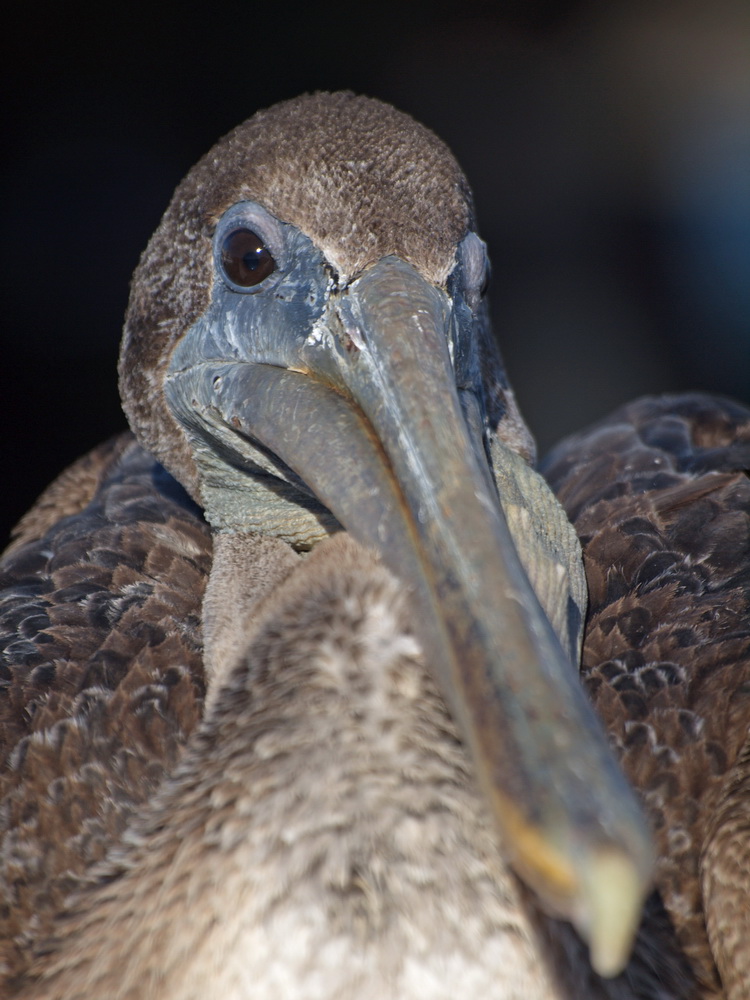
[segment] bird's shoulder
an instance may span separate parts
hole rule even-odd
[[[596,697],[595,672],[602,684],[617,691],[633,724],[658,704],[683,697],[686,710],[704,711],[707,719],[694,733],[686,717],[682,717],[683,741],[705,740],[718,718],[733,718],[737,697],[717,703],[719,692],[734,687],[736,695],[743,696],[750,637],[750,410],[730,401],[695,394],[676,397],[645,398],[622,408],[588,432],[565,441],[545,461],[545,473],[576,528],[583,545],[589,591],[588,635],[584,669]],[[724,749],[720,758],[737,754],[727,747],[727,728],[722,722],[715,732]]]
[[[654,826],[659,849],[658,884],[683,943],[707,982],[716,982],[705,932],[700,866],[718,811],[740,762],[750,722],[750,470],[750,410],[731,401],[695,394],[642,399],[621,409],[589,431],[563,442],[547,459],[544,470],[581,538],[589,587],[587,634],[582,671],[588,690],[606,724],[628,776],[642,794]]]
[[[43,494],[0,563],[0,849],[4,899],[1,938],[12,951],[2,957],[10,970],[15,964],[14,948],[28,931],[25,922],[32,914],[39,924],[58,907],[77,875],[101,856],[107,844],[122,830],[131,812],[157,785],[200,718],[204,690],[200,622],[201,601],[211,561],[211,539],[200,513],[181,488],[128,434],[99,448],[67,471]]]

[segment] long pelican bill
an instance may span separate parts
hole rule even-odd
[[[218,311],[191,342],[177,348],[166,387],[172,410],[195,440],[219,442],[222,453],[245,477],[276,475],[303,498],[309,490],[348,532],[381,552],[386,563],[412,590],[418,637],[468,745],[512,863],[548,909],[571,920],[590,945],[593,965],[602,974],[613,975],[625,965],[651,876],[652,848],[641,812],[613,758],[601,728],[523,570],[499,503],[477,414],[482,407],[471,344],[464,341],[456,298],[424,279],[412,265],[396,257],[384,257],[342,290],[332,289],[307,332],[287,334],[284,348],[266,349],[267,331],[243,354],[217,350]],[[236,342],[237,314],[228,323]]]

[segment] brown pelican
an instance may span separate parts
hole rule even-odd
[[[624,966],[652,873],[652,848],[643,820],[574,675],[585,600],[571,527],[528,462],[534,451],[491,339],[483,297],[487,265],[465,180],[448,150],[428,131],[384,104],[346,94],[320,94],[259,113],[220,142],[181,183],[135,274],[121,357],[122,398],[135,434],[106,444],[62,475],[21,523],[3,563],[5,658],[3,714],[3,970],[6,992],[21,997],[457,997],[673,997],[694,995],[690,972],[657,899],[651,897],[631,961],[618,978],[600,979],[563,918],[588,942],[594,969],[610,977]],[[559,459],[573,478],[560,489],[575,494],[586,443]],[[614,736],[627,755],[630,730],[624,718]],[[735,775],[735,748],[715,771]],[[604,675],[627,708],[632,702],[609,673]]]

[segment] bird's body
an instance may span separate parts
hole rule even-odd
[[[550,470],[596,568],[634,524],[642,541],[673,499],[688,519],[721,482],[711,552],[696,559],[711,578],[701,591],[665,578],[693,563],[690,555],[597,571],[584,663],[593,694],[632,779],[661,823],[659,882],[681,942],[653,896],[627,969],[614,980],[596,976],[572,928],[547,916],[507,865],[507,853],[551,909],[570,917],[593,944],[595,964],[615,970],[643,889],[649,858],[629,798],[575,694],[572,666],[537,689],[531,661],[521,660],[530,692],[554,685],[551,755],[546,758],[563,803],[509,759],[527,753],[523,721],[481,728],[489,696],[454,695],[444,686],[462,661],[482,663],[494,640],[475,580],[496,579],[496,504],[476,463],[445,482],[431,470],[430,380],[443,377],[427,355],[412,372],[412,357],[449,307],[455,310],[444,358],[469,435],[445,454],[491,451],[503,507],[531,580],[564,648],[575,649],[582,610],[568,528],[525,465],[530,443],[485,332],[481,303],[482,257],[461,172],[436,138],[385,106],[346,95],[316,95],[259,115],[222,142],[182,184],[135,277],[122,364],[123,396],[136,434],[108,444],[70,470],[27,516],[1,566],[5,690],[2,705],[2,974],[8,995],[51,1000],[81,997],[378,998],[697,998],[685,952],[711,989],[697,880],[702,850],[722,841],[715,816],[724,780],[741,780],[747,630],[732,635],[732,706],[700,745],[711,775],[693,813],[662,789],[682,776],[693,794],[702,766],[685,771],[684,747],[695,648],[664,637],[664,600],[677,594],[702,622],[715,621],[749,572],[735,532],[746,520],[742,414],[733,410],[720,448],[692,435],[704,451],[693,466],[678,434],[651,441],[661,464],[680,463],[680,483],[644,473],[628,451],[640,410],[621,416],[603,454],[622,444],[611,492],[602,481],[601,436],[564,446]],[[606,615],[629,598],[639,605],[613,632]],[[474,562],[449,546],[457,514]],[[380,313],[401,338],[380,355]],[[651,613],[659,664],[643,630],[626,624]],[[529,700],[511,664],[500,687]],[[656,778],[642,749],[653,736],[661,750]],[[530,630],[557,656],[533,607]],[[652,704],[678,725],[652,728]],[[488,616],[506,614],[497,581]],[[545,715],[544,701],[531,701],[519,718]],[[688,737],[710,730],[704,707]],[[374,477],[359,487],[354,454]],[[372,379],[384,390],[388,408],[370,398]],[[587,752],[567,770],[579,733]],[[415,303],[411,328],[400,318],[404,302]],[[436,421],[449,441],[450,405]],[[601,873],[623,892],[612,904]],[[172,468],[193,500],[144,447]],[[657,532],[654,553],[675,549]],[[516,633],[511,609],[503,642]],[[741,969],[742,941],[729,960]],[[622,898],[623,925],[611,924]],[[717,551],[726,570],[712,576]],[[397,407],[395,445],[389,407]]]
[[[173,997],[311,997],[434,998],[481,995],[506,1000],[632,997],[689,997],[689,977],[665,920],[655,910],[626,976],[611,982],[594,975],[572,930],[545,917],[504,862],[465,749],[423,662],[404,589],[373,555],[342,534],[303,558],[282,541],[253,539],[242,553],[252,591],[230,605],[248,611],[248,653],[222,685],[208,723],[201,728],[204,683],[198,618],[212,559],[212,541],[198,510],[129,435],[101,449],[65,480],[67,498],[80,492],[82,509],[44,530],[48,518],[30,515],[5,563],[4,640],[13,675],[6,733],[5,788],[3,956],[6,988],[17,997],[146,996]],[[650,974],[652,925],[662,934],[659,978]],[[163,883],[178,850],[183,883],[174,893]],[[49,985],[41,988],[32,969],[57,969]],[[93,497],[70,484],[96,482]]]

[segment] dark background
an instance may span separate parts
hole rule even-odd
[[[116,391],[116,353],[130,274],[178,179],[218,137],[258,108],[306,90],[349,88],[392,101],[430,126],[451,144],[474,186],[481,227],[494,263],[492,294],[496,330],[524,411],[542,447],[637,394],[701,387],[750,399],[750,9],[745,0],[546,2],[365,2],[358,5],[134,0],[121,5],[14,5],[12,25],[6,19],[3,94],[2,323],[2,542],[10,526],[65,463],[124,426]]]

